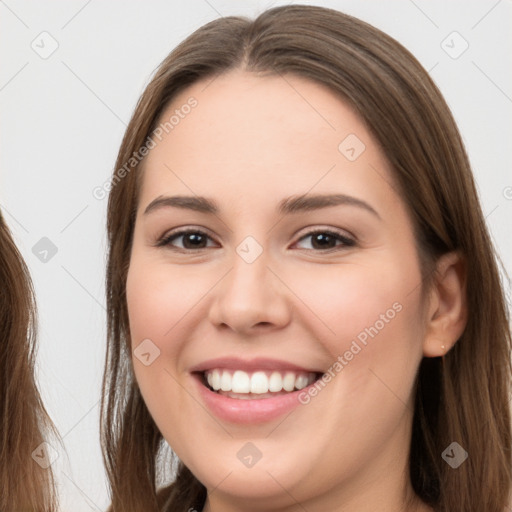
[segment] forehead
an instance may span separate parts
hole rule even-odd
[[[369,138],[365,127],[353,110],[325,86],[294,75],[264,76],[238,70],[196,83],[183,91],[168,105],[161,117],[163,123],[182,111],[188,111],[187,104],[193,98],[197,103],[171,130],[174,141],[184,149],[200,145],[203,150],[221,157],[222,153],[214,149],[232,145],[231,154],[238,153],[238,143],[248,155],[251,147],[258,151],[264,143],[265,151],[259,155],[264,158],[270,151],[274,159],[280,147],[283,157],[291,157],[289,146],[296,146],[294,154],[307,153],[309,149],[301,144],[306,139],[317,144],[324,140],[326,149],[331,153],[338,152],[337,143],[332,148],[332,142],[344,134],[359,132],[360,138]]]
[[[196,83],[181,92],[166,108],[160,117],[161,139],[147,156],[144,165],[145,173],[143,189],[154,196],[163,183],[186,192],[229,184],[238,194],[242,186],[251,191],[251,195],[269,194],[269,187],[281,193],[304,193],[317,185],[327,189],[344,184],[355,193],[363,193],[369,180],[380,186],[379,180],[392,181],[386,160],[366,126],[352,108],[325,86],[295,75],[263,76],[238,70]]]

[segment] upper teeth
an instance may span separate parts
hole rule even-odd
[[[307,372],[298,372],[288,371],[284,372],[274,371],[265,371],[247,372],[239,370],[215,369],[204,372],[208,383],[215,390],[230,391],[236,393],[251,393],[262,394],[270,392],[278,392],[282,390],[290,392],[295,389],[300,390],[314,382],[317,379],[315,373]]]

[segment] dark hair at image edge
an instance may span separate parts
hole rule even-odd
[[[36,351],[36,320],[37,314],[33,288],[28,270],[16,246],[0,211],[0,337],[1,341],[0,364],[0,511],[33,512],[51,512],[57,510],[54,481],[51,468],[42,468],[32,457],[32,452],[48,439],[49,435],[58,437],[54,427],[44,408],[36,383],[34,374]]]
[[[121,145],[115,169],[120,169],[145,143],[163,112],[176,95],[195,82],[237,69],[267,75],[296,75],[326,86],[356,110],[380,145],[387,158],[415,226],[425,290],[430,284],[436,258],[445,253],[457,250],[465,262],[468,320],[464,333],[446,357],[422,360],[417,381],[410,460],[410,476],[415,493],[438,512],[504,512],[509,496],[511,481],[511,423],[510,416],[511,344],[507,310],[498,272],[497,258],[486,227],[465,149],[452,115],[435,84],[414,57],[395,40],[362,21],[330,9],[295,5],[270,9],[253,21],[239,17],[224,17],[202,27],[180,44],[163,62],[140,98]],[[158,457],[164,442],[144,403],[133,375],[125,288],[142,169],[140,165],[114,184],[109,196],[107,225],[109,241],[107,277],[108,342],[103,388],[101,428],[103,453],[111,488],[113,512],[173,510],[186,512],[191,506],[201,511],[207,490],[180,461],[175,483],[157,492],[157,484],[161,468]],[[440,456],[454,440],[468,450],[469,458],[455,471]]]

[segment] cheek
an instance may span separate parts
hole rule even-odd
[[[421,276],[419,268],[411,264],[415,257],[414,253],[402,260],[396,255],[381,259],[379,264],[355,264],[326,267],[315,272],[314,282],[303,273],[297,273],[292,288],[317,315],[311,323],[331,358],[330,368],[333,382],[345,404],[359,404],[361,418],[368,410],[386,403],[386,398],[399,399],[398,405],[410,402],[416,371],[422,356],[421,289]],[[319,414],[322,406],[328,406],[319,400]],[[355,412],[351,405],[351,415]]]
[[[175,372],[174,368],[168,368],[168,361],[174,359],[179,347],[172,344],[165,344],[164,340],[172,331],[174,325],[178,322],[183,303],[178,300],[177,294],[169,293],[177,283],[168,282],[163,272],[159,271],[159,267],[148,262],[144,264],[136,258],[132,257],[126,283],[126,293],[129,321],[133,365],[136,378],[145,401],[151,411],[154,406],[159,406],[162,396],[158,397],[154,390],[160,390],[172,386],[172,376]]]
[[[315,315],[318,332],[324,326],[323,332],[327,334],[323,337],[336,352],[349,348],[351,342],[355,339],[363,344],[385,332],[417,332],[418,320],[420,316],[419,289],[418,284],[421,278],[419,270],[409,264],[400,265],[396,260],[389,264],[375,265],[374,261],[369,264],[328,265],[323,268],[317,268],[314,273],[298,272],[288,277],[288,282],[293,283],[293,290]]]
[[[165,339],[174,338],[173,333],[179,328],[182,321],[191,312],[211,286],[207,275],[194,273],[183,267],[177,269],[172,269],[168,266],[148,261],[143,264],[135,260],[130,265],[127,280],[126,290],[131,336],[133,349],[144,339],[149,338],[158,343],[160,350],[170,354],[179,350],[180,345],[175,343],[161,343]]]
[[[329,326],[330,334],[316,319],[316,334],[322,332],[321,342],[328,350],[331,360],[325,383],[318,386],[318,392],[301,395],[302,402],[313,417],[329,417],[328,421],[316,426],[321,439],[340,439],[339,444],[332,443],[326,451],[333,450],[333,468],[337,463],[334,459],[341,453],[354,460],[363,460],[362,449],[367,457],[395,431],[408,406],[412,407],[412,399],[417,368],[422,356],[422,328],[420,320],[421,306],[419,269],[404,262],[386,265],[383,259],[383,265],[350,265],[327,269],[325,275],[318,273],[315,277],[315,287],[303,276],[295,282],[294,290],[310,308],[321,316],[322,323]]]
[[[176,423],[168,419],[184,409],[187,396],[179,391],[187,374],[183,363],[189,337],[205,314],[201,307],[201,301],[219,278],[206,272],[193,272],[189,266],[174,267],[147,259],[135,255],[132,259],[127,277],[126,290],[133,365],[136,379],[147,407],[157,422],[162,425],[168,425]]]

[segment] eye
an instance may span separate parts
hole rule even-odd
[[[298,244],[302,241],[310,239],[310,242],[306,244],[310,247],[301,247],[302,249],[313,250],[326,251],[334,249],[341,249],[354,246],[356,244],[355,240],[335,231],[321,229],[312,231],[301,237],[297,243]]]
[[[175,232],[167,235],[157,242],[156,246],[161,247],[167,246],[172,249],[185,250],[204,249],[213,245],[208,245],[208,241],[212,241],[211,237],[203,231],[195,229],[188,229]]]

